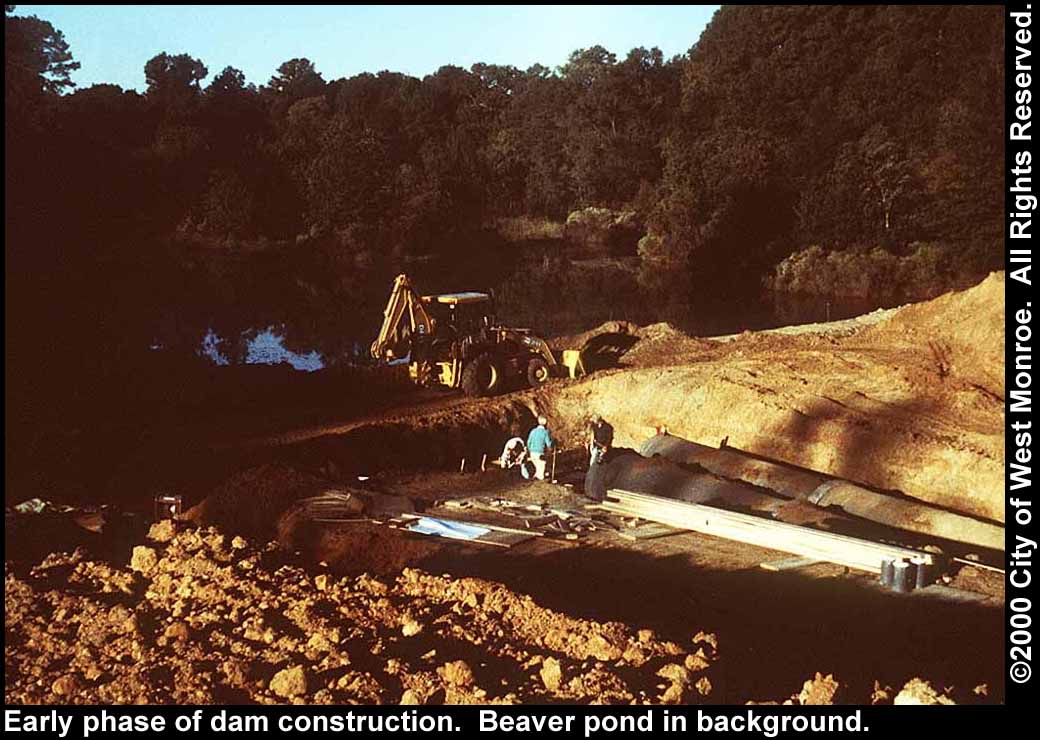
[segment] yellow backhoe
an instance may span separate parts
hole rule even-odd
[[[580,351],[564,350],[558,360],[544,340],[525,329],[502,327],[496,323],[493,296],[490,292],[464,292],[422,296],[416,291],[408,277],[402,274],[395,279],[384,314],[383,324],[370,352],[375,359],[388,362],[408,362],[410,376],[417,384],[426,386],[437,385],[461,389],[469,396],[486,396],[494,394],[519,381],[536,388],[554,376],[578,377],[584,373]]]

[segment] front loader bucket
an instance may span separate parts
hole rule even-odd
[[[562,352],[562,360],[561,364],[567,369],[569,377],[572,379],[583,377],[587,372],[582,357],[582,352],[578,350],[569,349]]]

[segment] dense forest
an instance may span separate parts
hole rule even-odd
[[[79,67],[59,28],[5,6],[5,218],[8,373],[49,393],[47,368],[70,367],[92,378],[152,347],[159,327],[174,336],[195,312],[252,301],[278,314],[308,315],[327,328],[375,329],[391,275],[409,265],[425,265],[433,287],[472,287],[477,280],[499,286],[515,304],[555,305],[567,274],[607,301],[612,290],[703,310],[773,290],[881,299],[939,291],[969,282],[1000,263],[1002,156],[1002,9],[994,6],[735,6],[722,8],[686,54],[667,60],[657,48],[636,48],[620,56],[599,46],[576,50],[561,67],[446,66],[421,79],[388,71],[329,81],[308,58],[288,59],[265,81],[251,81],[227,62],[162,51],[144,65],[144,93],[103,84],[76,90],[70,75]],[[631,284],[572,277],[566,252],[555,253],[539,238],[529,260],[499,225],[519,219],[551,226],[583,212],[608,214],[631,233],[610,249],[635,263]]]

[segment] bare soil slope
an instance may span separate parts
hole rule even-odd
[[[997,273],[972,289],[894,311],[885,320],[848,335],[845,321],[838,337],[823,330],[794,335],[746,333],[726,343],[689,338],[661,324],[641,330],[641,339],[622,359],[627,368],[593,374],[586,382],[547,391],[540,400],[574,433],[574,424],[589,413],[600,413],[615,423],[619,444],[636,446],[659,424],[678,435],[712,446],[722,444],[883,489],[894,489],[914,497],[982,517],[1003,521],[1003,274]]]

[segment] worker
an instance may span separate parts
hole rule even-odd
[[[589,427],[589,434],[587,442],[587,446],[590,456],[589,467],[603,462],[612,445],[614,432],[613,427],[598,414],[592,417]]]
[[[504,446],[500,460],[501,468],[508,469],[522,465],[526,456],[527,450],[526,446],[522,438],[515,436],[508,440]]]
[[[545,480],[546,464],[546,456],[554,448],[554,442],[547,426],[547,418],[541,414],[538,418],[538,425],[530,431],[527,441],[527,448],[529,457],[534,467],[534,477],[539,480]]]

